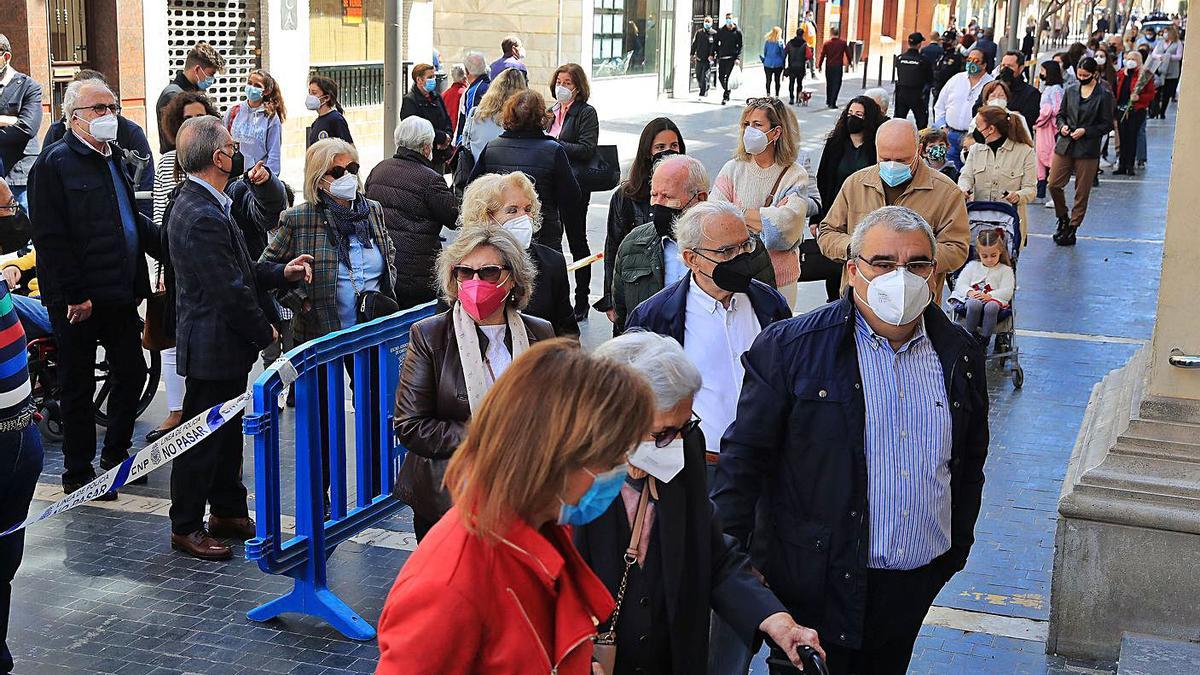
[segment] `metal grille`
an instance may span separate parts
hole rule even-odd
[[[340,103],[346,108],[383,104],[384,67],[383,63],[369,64],[321,66],[311,67],[310,75],[321,75],[331,78],[338,84],[339,90],[338,98]],[[402,75],[407,82],[407,69],[411,64],[405,64]]]
[[[49,45],[52,64],[58,66],[79,65],[87,61],[87,47],[86,42],[87,26],[86,13],[83,0],[51,0],[48,7],[49,33]]]
[[[241,99],[247,74],[260,66],[259,34],[260,0],[168,0],[168,54],[172,77],[182,68],[188,51],[196,42],[207,41],[226,59],[226,69],[216,77],[216,83],[205,92],[219,110],[223,111]]]

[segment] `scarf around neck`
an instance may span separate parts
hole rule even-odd
[[[372,248],[369,216],[370,208],[364,196],[359,193],[350,207],[346,207],[322,195],[321,202],[327,212],[333,238],[339,261],[347,267],[351,266],[349,254],[351,236],[356,237],[364,248]]]

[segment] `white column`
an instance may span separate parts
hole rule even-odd
[[[298,191],[303,181],[303,158],[305,147],[305,131],[317,115],[305,109],[310,60],[309,19],[308,0],[264,0],[265,19],[260,25],[260,39],[262,46],[262,65],[276,80],[283,95],[288,114],[284,127],[283,142],[281,150],[282,178]]]
[[[166,2],[142,2],[143,12],[144,58],[146,108],[146,135],[154,152],[158,152],[158,123],[155,110],[158,95],[175,75],[169,68],[167,37],[167,15]]]

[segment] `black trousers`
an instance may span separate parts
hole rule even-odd
[[[906,675],[914,644],[926,614],[946,581],[942,573],[931,564],[909,571],[867,569],[867,592],[863,643],[860,649],[851,649],[834,644],[830,641],[822,641],[831,675]]]
[[[1159,88],[1156,95],[1159,99],[1159,117],[1165,119],[1168,107],[1172,99],[1175,97],[1178,85],[1179,78],[1168,78],[1164,80],[1163,86]]]
[[[100,457],[105,464],[116,464],[128,457],[138,401],[145,384],[147,369],[141,346],[141,322],[135,305],[95,305],[88,320],[73,324],[67,320],[65,307],[50,307],[49,312],[58,350],[58,371],[63,429],[64,483],[79,483],[89,481],[96,476],[92,463],[95,457],[97,435],[94,417],[95,375],[98,343],[103,345],[109,368],[110,391],[107,401],[108,424]]]
[[[21,521],[26,517],[43,464],[43,452],[40,433],[34,424],[21,431],[0,432],[0,466],[4,467],[0,475],[0,528],[4,528]],[[12,589],[11,584],[23,558],[24,530],[0,538],[0,673],[10,673],[13,669],[13,660],[6,642]]]
[[[173,534],[187,535],[203,528],[205,505],[210,503],[212,515],[223,518],[248,517],[247,491],[242,481],[243,436],[239,414],[190,450],[174,459],[171,472],[171,506],[169,512]],[[238,378],[211,381],[187,376],[182,415],[187,420],[243,393],[247,385],[248,373]]]
[[[1137,137],[1139,128],[1146,118],[1147,110],[1132,109],[1126,119],[1118,124],[1118,132],[1120,140],[1120,144],[1118,170],[1125,171],[1132,171],[1135,165],[1135,159],[1137,147]]]
[[[579,205],[559,205],[560,220],[553,223],[545,223],[534,238],[537,242],[561,252],[564,229],[571,255],[576,261],[591,255],[586,233],[587,213],[591,193],[584,191]],[[575,271],[575,291],[574,300],[576,308],[588,305],[591,274],[591,266],[587,265]],[[565,226],[561,215],[569,208],[575,208],[583,212],[577,214],[575,220],[578,225]]]
[[[414,530],[418,543],[422,541],[428,533],[431,528],[435,525],[437,521],[428,521],[414,514],[413,518],[414,522]]]
[[[781,76],[783,69],[782,67],[774,68],[770,68],[764,67],[764,70],[766,82],[766,95],[771,96],[771,85],[773,79],[775,88],[775,96],[778,97],[780,93],[781,85]]]
[[[837,101],[842,83],[843,71],[842,65],[826,64],[825,68],[825,72],[827,91],[827,105],[830,107],[837,107]]]
[[[895,118],[900,119],[906,118],[911,110],[918,129],[925,129],[928,124],[928,101],[924,98],[922,90],[896,86],[895,91]]]
[[[699,95],[706,96],[708,92],[710,76],[710,62],[705,58],[703,59],[698,59],[695,65],[696,71],[696,76],[699,88]]]
[[[727,101],[730,96],[730,92],[728,80],[734,66],[736,59],[732,58],[718,59],[718,80],[724,91],[724,97]]]
[[[804,68],[787,69],[789,100],[794,101],[800,100],[803,90],[803,84],[805,73]]]

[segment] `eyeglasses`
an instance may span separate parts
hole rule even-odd
[[[714,249],[712,248],[695,247],[691,250],[698,252],[705,252],[712,253],[719,260],[714,260],[700,254],[707,259],[714,262],[722,262],[730,260],[738,255],[745,253],[753,253],[757,246],[755,238],[751,237],[741,243]]]
[[[912,261],[908,263],[902,264],[895,261],[883,260],[871,261],[859,255],[858,259],[884,274],[890,273],[901,267],[905,268],[910,272],[927,280],[935,267],[934,261]]]
[[[98,116],[102,116],[110,112],[115,115],[120,114],[122,107],[118,104],[97,104],[85,107],[77,107],[72,110],[72,112],[77,112],[83,110],[89,110]]]
[[[676,438],[682,435],[686,435],[698,427],[702,420],[693,412],[691,419],[680,427],[667,428],[657,432],[651,432],[656,447],[660,448],[664,448],[671,444]]]
[[[333,166],[324,174],[338,180],[347,173],[347,172],[354,175],[358,174],[360,167],[359,163],[355,162],[352,162],[345,166]]]
[[[498,265],[486,265],[479,268],[474,268],[461,265],[452,267],[452,271],[456,279],[460,282],[466,281],[476,278],[489,283],[497,283],[500,279],[505,271],[509,270],[509,267]]]

